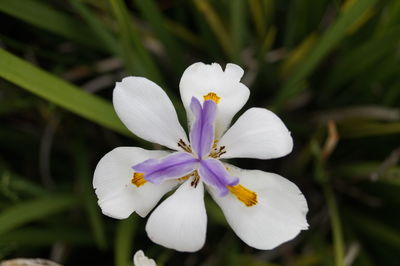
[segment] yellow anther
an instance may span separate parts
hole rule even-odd
[[[193,174],[194,173],[190,173],[190,174],[184,176],[180,178],[178,178],[178,181],[185,181],[189,179]]]
[[[191,186],[195,188],[196,188],[200,180],[200,177],[197,171],[193,171],[195,172],[192,172],[193,177],[194,177],[191,183]]]
[[[213,143],[212,149],[217,149],[219,140],[217,139],[215,139]]]
[[[257,204],[258,202],[256,193],[248,189],[241,185],[236,185],[234,186],[227,186],[227,187],[231,193],[235,195],[239,201],[240,200],[243,203],[248,207],[251,207]]]
[[[181,138],[177,144],[179,148],[180,147],[185,151],[189,153],[191,153],[192,152],[191,147],[191,146],[187,144],[186,144]]]
[[[177,179],[179,181],[185,181],[192,177],[193,177],[193,179],[191,183],[192,188],[193,187],[197,187],[198,183],[199,183],[200,177],[197,171],[196,170],[194,171],[189,174],[184,176]]]
[[[204,100],[205,101],[209,100],[213,100],[217,105],[218,103],[219,102],[221,98],[215,93],[213,92],[211,92],[209,93],[208,94],[203,96]]]
[[[148,182],[144,179],[144,174],[142,173],[134,173],[132,179],[131,178],[131,183],[137,187],[139,187],[143,185]]]
[[[214,158],[218,158],[224,154],[226,153],[225,146],[220,146],[219,148],[217,147],[213,148],[209,155],[209,157]]]

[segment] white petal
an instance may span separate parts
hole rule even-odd
[[[250,93],[248,88],[243,84],[239,82],[244,72],[240,66],[233,64],[227,64],[224,72],[220,65],[216,63],[209,65],[202,63],[195,63],[187,68],[183,74],[180,83],[180,92],[183,103],[185,107],[190,124],[193,120],[193,116],[190,110],[191,97],[195,97],[202,102],[204,101],[203,95],[204,96],[211,92],[215,93],[221,98],[218,104],[218,108],[216,122],[216,138],[220,137],[229,125],[233,117],[243,106],[247,101]]]
[[[308,211],[307,203],[301,192],[295,184],[284,178],[276,174],[255,170],[245,170],[229,165],[227,165],[231,174],[240,178],[240,184],[249,189],[257,193],[258,203],[251,207],[247,207],[231,193],[224,197],[218,196],[218,192],[209,187],[208,190],[214,199],[221,208],[228,222],[236,234],[247,244],[255,248],[265,250],[274,248],[281,244],[294,238],[300,231],[308,228],[308,224],[306,220],[306,214]]]
[[[137,187],[131,183],[132,176],[134,171],[131,167],[136,164],[150,158],[160,158],[168,155],[168,152],[162,151],[150,151],[135,147],[119,147],[106,154],[99,162],[94,173],[93,185],[98,199],[98,203],[101,208],[103,213],[108,216],[119,219],[127,218],[132,213],[136,211],[142,217],[146,216],[162,197],[166,193],[172,189],[179,182],[173,180],[165,182],[161,184],[153,184],[148,182],[142,186]]]
[[[117,83],[113,93],[113,102],[115,110],[119,117],[129,130],[139,137],[154,143],[157,143],[172,149],[178,150],[177,142],[181,139],[188,143],[186,133],[179,123],[176,112],[172,103],[165,92],[155,83],[145,78],[139,77],[128,77]]]
[[[205,242],[207,218],[204,203],[204,188],[201,181],[196,188],[191,186],[191,180],[189,179],[179,187],[175,193],[160,204],[149,217],[146,227],[147,234],[152,241],[163,246],[180,251],[190,252],[194,252],[202,248]]]
[[[218,145],[226,147],[226,153],[221,156],[221,158],[247,158],[268,159],[281,157],[286,155],[292,151],[293,145],[293,141],[289,131],[279,117],[269,110],[262,108],[251,108],[241,115],[235,123],[225,134],[221,139]]]
[[[142,250],[140,250],[136,252],[133,259],[134,263],[134,266],[157,266],[154,260],[147,257]]]

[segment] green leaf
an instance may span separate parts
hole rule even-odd
[[[6,194],[14,195],[18,193],[14,192],[23,192],[33,196],[38,196],[43,195],[46,191],[44,188],[30,181],[23,177],[21,177],[10,171],[5,169],[4,167],[0,166],[0,191]]]
[[[91,29],[91,28],[81,22],[77,19],[53,8],[42,1],[32,0],[17,1],[13,0],[0,0],[0,11],[24,21],[35,26],[66,38],[99,50],[108,51],[107,46],[97,38],[96,34]]]
[[[41,219],[55,213],[60,212],[75,206],[78,201],[75,195],[49,195],[44,197],[28,200],[26,202],[22,202],[3,210],[0,214],[0,234],[4,233],[20,226],[27,223]]]
[[[284,103],[286,101],[304,89],[305,87],[301,85],[304,81],[314,70],[322,60],[345,36],[350,26],[354,24],[365,12],[375,4],[376,0],[356,0],[352,5],[341,13],[338,18],[328,30],[324,33],[320,39],[316,41],[314,46],[309,53],[297,67],[285,82],[282,89],[278,93],[274,100],[274,104],[275,108],[280,108]]]
[[[194,3],[198,11],[201,12],[219,42],[225,53],[228,57],[232,57],[233,52],[231,44],[231,39],[220,17],[209,2],[206,0],[194,0]]]
[[[88,158],[88,153],[85,148],[83,143],[78,143],[74,148],[73,152],[75,161],[75,166],[76,170],[82,189],[82,198],[83,196],[85,210],[88,216],[89,223],[91,227],[92,232],[97,245],[100,249],[104,249],[107,247],[107,243],[102,215],[100,212],[100,209],[97,203],[97,199],[94,193],[92,182],[92,176],[93,174],[89,168],[90,164]]]
[[[365,234],[369,235],[386,243],[400,250],[400,232],[397,228],[393,228],[387,225],[383,222],[376,219],[370,216],[367,216],[358,212],[352,212],[346,212],[346,215],[349,217],[351,222],[354,223],[355,227],[358,231],[362,231]]]
[[[344,138],[354,138],[372,136],[382,136],[390,134],[400,134],[400,122],[395,122],[391,123],[387,122],[363,121],[348,121],[338,125],[340,126],[338,127],[340,136]]]
[[[250,9],[251,15],[251,17],[255,25],[256,29],[259,39],[260,39],[264,38],[266,31],[266,26],[263,10],[264,10],[262,1],[260,0],[249,0],[248,3]]]
[[[87,231],[81,229],[63,228],[58,228],[25,228],[9,232],[1,235],[0,242],[0,247],[2,244],[11,245],[15,245],[16,248],[23,246],[50,246],[57,242],[61,241],[69,244],[80,245],[90,245],[94,243],[90,235]]]
[[[140,0],[135,0],[134,2],[140,11],[143,15],[147,23],[149,23],[153,30],[156,36],[160,43],[164,45],[166,51],[166,55],[170,58],[170,62],[174,67],[176,73],[180,74],[183,70],[183,59],[182,52],[183,50],[175,39],[173,35],[167,30],[165,18],[159,9],[154,0],[148,0],[144,1]]]
[[[0,108],[0,116],[4,116],[14,112],[18,112],[22,110],[32,108],[35,106],[35,102],[30,99],[24,99],[18,98],[16,99],[7,99],[7,101],[1,101]]]
[[[167,18],[165,18],[165,27],[173,34],[185,42],[198,49],[201,49],[203,46],[204,40],[193,32],[188,29],[184,26],[173,21]]]
[[[325,183],[323,186],[325,197],[327,203],[333,235],[334,257],[336,266],[345,266],[344,255],[345,250],[342,228],[341,221],[338,207],[336,202],[335,195],[329,183]]]
[[[115,266],[132,266],[133,249],[132,240],[134,239],[134,235],[136,230],[138,220],[136,214],[134,214],[126,220],[123,220],[118,223],[115,241]]]
[[[127,67],[131,74],[140,75],[150,79],[164,89],[173,103],[181,120],[185,113],[180,101],[175,94],[169,92],[165,85],[165,82],[155,64],[155,62],[152,58],[149,53],[143,45],[143,36],[140,36],[138,30],[134,24],[129,12],[124,2],[120,0],[109,0],[120,31],[120,39],[123,49],[123,59]]]
[[[132,135],[119,120],[111,104],[102,98],[87,93],[59,78],[32,65],[0,48],[0,77],[5,79],[39,96],[64,108],[94,122],[120,133],[128,136]],[[137,140],[142,141],[138,137]]]
[[[233,51],[232,58],[234,63],[240,63],[241,61],[240,55],[242,54],[244,42],[246,29],[246,5],[245,1],[241,0],[231,0],[230,3],[230,23],[231,27],[232,43]]]
[[[110,0],[111,8],[117,21],[123,53],[123,59],[128,69],[131,74],[140,75],[144,76],[156,82],[162,87],[165,83],[158,69],[149,53],[143,45],[142,36],[139,35],[139,32],[134,23],[125,4],[122,0]]]
[[[106,28],[96,17],[80,0],[70,0],[71,5],[76,9],[83,18],[88,24],[90,28],[97,36],[100,41],[107,47],[109,51],[115,54],[120,54],[120,48],[116,39],[111,33],[106,30]]]
[[[387,56],[393,57],[395,50],[398,45],[398,37],[400,34],[400,27],[396,27],[378,36],[372,36],[367,42],[363,43],[350,53],[346,53],[340,59],[329,74],[326,83],[325,94],[328,93],[327,97],[332,97],[330,92],[336,88],[342,88],[344,83],[355,79],[353,77],[363,77],[365,70],[371,67],[375,70],[375,66],[386,60]],[[381,44],[385,42],[385,46]],[[357,65],[353,63],[357,61]],[[347,67],[351,64],[351,68]],[[393,71],[397,71],[394,67]],[[342,70],[346,68],[346,72]]]

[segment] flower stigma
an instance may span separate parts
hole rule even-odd
[[[238,200],[245,204],[247,207],[251,207],[257,204],[258,202],[257,198],[257,194],[254,192],[241,185],[237,185],[233,186],[227,186],[230,192],[236,196]]]
[[[131,183],[137,187],[139,187],[143,185],[148,182],[144,179],[144,175],[143,173],[139,173],[135,172],[133,175],[132,180],[131,178]]]
[[[211,100],[215,102],[217,104],[218,104],[221,98],[222,97],[219,97],[216,93],[212,92],[209,93],[203,96],[204,100],[204,101]]]

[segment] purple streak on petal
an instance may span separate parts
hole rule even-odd
[[[205,183],[214,187],[219,191],[220,196],[225,196],[228,192],[227,186],[233,186],[238,184],[240,178],[230,176],[224,166],[219,160],[213,159],[207,159],[201,161],[199,171],[200,176]]]
[[[194,151],[198,156],[201,159],[204,155],[208,155],[211,150],[213,144],[214,138],[214,123],[216,116],[217,107],[215,102],[211,100],[204,101],[203,108],[199,102],[194,96],[191,102],[190,107],[195,117],[195,121],[192,126],[190,134],[190,138],[191,146]]]
[[[194,158],[191,154],[184,152],[177,152],[160,159],[149,159],[132,167],[136,171],[144,174],[144,178],[148,181],[152,183],[160,183],[165,180],[169,179],[173,179],[182,177],[190,173],[196,169],[198,163],[198,159]]]

